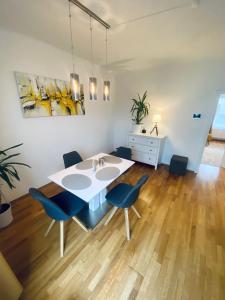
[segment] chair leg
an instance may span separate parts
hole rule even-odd
[[[88,230],[76,217],[72,217],[72,218],[84,231],[88,232]]]
[[[132,205],[131,207],[139,219],[140,217],[141,219],[141,216],[135,207]]]
[[[52,220],[46,232],[45,233],[45,237],[46,237],[52,228],[55,222],[55,220]]]
[[[118,209],[118,207],[113,207],[113,208],[109,216],[104,225],[106,226],[110,221]]]
[[[128,208],[125,208],[124,210],[125,218],[126,232],[128,242],[130,239],[130,232],[129,223],[129,219]]]
[[[62,221],[60,221],[60,256],[63,257],[64,255],[64,222]]]

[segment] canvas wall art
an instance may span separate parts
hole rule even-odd
[[[32,117],[55,116],[82,115],[85,114],[83,85],[81,85],[80,98],[76,101],[72,99],[71,89],[70,82],[65,81],[56,79],[53,79],[41,76],[19,72],[15,72],[16,81],[20,100],[24,117]]]

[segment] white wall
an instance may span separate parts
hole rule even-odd
[[[4,190],[7,199],[12,200],[27,192],[30,186],[38,187],[48,182],[47,176],[63,168],[62,154],[73,149],[78,150],[84,158],[100,151],[110,152],[114,146],[125,145],[127,140],[127,134],[131,129],[130,109],[131,105],[130,98],[136,96],[138,92],[143,93],[147,88],[151,106],[150,115],[145,121],[146,127],[150,129],[152,125],[151,118],[154,113],[159,113],[163,116],[160,126],[160,132],[168,136],[163,155],[163,163],[169,163],[172,153],[186,155],[190,158],[189,169],[197,171],[204,145],[204,140],[211,123],[216,106],[219,91],[225,89],[225,61],[194,62],[187,64],[183,63],[165,64],[155,69],[117,74],[116,79],[111,78],[112,86],[112,101],[108,103],[102,102],[102,81],[104,74],[98,66],[94,67],[98,78],[99,90],[98,101],[93,103],[88,100],[88,80],[91,73],[91,66],[89,62],[77,58],[77,67],[81,82],[84,83],[86,100],[85,106],[86,110],[86,116],[32,118],[28,119],[23,118],[19,101],[14,75],[14,71],[33,73],[50,77],[69,80],[69,74],[71,70],[71,58],[70,54],[49,45],[22,35],[0,29],[0,147],[3,148],[23,141],[24,145],[20,150],[22,152],[21,159],[31,165],[32,169],[19,168],[22,180],[17,185],[17,189],[12,191]],[[198,121],[191,120],[194,112],[202,113],[202,120]]]
[[[34,186],[38,187],[48,182],[47,176],[63,168],[63,162],[62,157],[63,153],[76,149],[84,158],[101,151],[107,152],[112,150],[112,122],[113,94],[112,101],[107,103],[102,101],[102,83],[103,77],[100,68],[96,66],[95,71],[97,75],[99,89],[98,101],[93,103],[88,100],[88,82],[91,71],[91,63],[77,58],[77,69],[80,76],[80,82],[84,83],[86,103],[85,101],[86,116],[48,117],[24,119],[22,115],[14,75],[14,70],[18,71],[32,73],[58,79],[69,80],[69,74],[71,70],[71,58],[70,54],[55,48],[49,45],[22,35],[5,31],[0,29],[0,142],[0,149],[22,142],[25,144],[20,150],[22,154],[21,159],[32,166],[31,170],[24,168],[18,168],[21,175],[21,182],[16,184],[17,186],[16,190],[10,191],[4,187],[5,194],[8,201],[27,193],[29,186]],[[112,95],[114,86],[113,79],[111,77]]]
[[[126,144],[127,134],[131,129],[132,125],[130,113],[131,103],[130,98],[136,97],[138,92],[142,94],[147,89],[151,107],[149,116],[145,120],[145,124],[147,128],[151,128],[152,124],[151,120],[153,113],[160,113],[162,116],[162,121],[159,125],[160,133],[168,136],[163,153],[162,162],[168,164],[173,153],[190,157],[188,168],[191,170],[197,171],[200,162],[206,135],[212,121],[218,99],[218,94],[219,90],[224,90],[225,84],[225,62],[209,61],[207,62],[201,62],[165,64],[157,68],[138,72],[126,72],[122,73],[117,77],[116,84],[116,101],[115,105],[117,114],[117,118],[114,127],[114,138],[115,146]],[[192,113],[202,113],[202,119],[197,121],[192,119]]]

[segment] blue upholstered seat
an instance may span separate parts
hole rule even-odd
[[[69,217],[71,217],[76,215],[88,204],[78,197],[67,191],[64,191],[50,198],[50,200],[60,207]]]
[[[128,208],[133,205],[133,203],[137,200],[139,193],[140,189],[145,182],[146,182],[149,177],[148,175],[144,175],[138,181],[135,186],[129,185],[131,184],[120,183],[109,192],[107,193],[106,198],[111,204],[120,208]]]
[[[111,204],[120,208],[125,208],[123,202],[126,197],[132,189],[133,187],[132,185],[124,183],[120,183],[109,192],[107,193],[106,198]]]
[[[65,168],[71,167],[72,166],[82,161],[82,159],[78,152],[74,151],[67,153],[63,155],[63,157]]]
[[[60,193],[50,198],[46,197],[43,193],[38,190],[32,187],[29,191],[32,197],[36,200],[40,202],[43,206],[45,210],[47,215],[57,221],[61,221],[61,220],[65,221],[69,219],[73,216],[76,216],[86,204],[84,201],[71,193],[66,191]]]
[[[134,211],[138,218],[142,218],[141,217],[134,205],[135,202],[138,198],[141,187],[145,184],[149,177],[148,175],[143,175],[134,186],[125,183],[121,183],[116,186],[110,191],[106,194],[106,198],[114,207],[105,223],[105,225],[107,225],[118,209],[119,208],[120,208],[124,209],[126,228],[127,240],[130,240],[130,236],[129,219],[128,209],[131,207],[133,211]]]
[[[33,199],[34,199],[41,203],[44,208],[46,213],[49,217],[53,219],[49,227],[46,232],[45,236],[47,236],[52,227],[57,220],[60,225],[60,254],[62,258],[64,254],[64,221],[72,219],[82,228],[87,232],[88,230],[80,221],[76,216],[87,204],[81,199],[69,192],[64,191],[50,198],[47,197],[41,192],[37,189],[33,188],[30,188],[29,191]]]
[[[127,147],[121,147],[123,146],[116,148],[115,156],[116,154],[116,156],[124,159],[131,160],[131,149]]]

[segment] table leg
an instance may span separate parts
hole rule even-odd
[[[106,200],[105,195],[106,197],[107,191],[106,187],[105,189],[103,189],[100,193],[100,202],[101,204],[105,202]]]
[[[106,187],[105,189],[102,190],[102,191],[89,201],[89,209],[93,211],[97,210],[99,208],[100,204],[103,204],[106,200],[105,195],[106,197],[107,191]]]
[[[84,224],[87,229],[92,229],[96,227],[96,226],[103,218],[108,212],[111,209],[112,205],[106,201],[105,197],[107,192],[106,188],[100,192],[88,202],[90,204],[80,211],[76,217],[78,219]]]
[[[96,196],[89,201],[89,209],[92,211],[94,211],[98,209],[100,205],[100,194],[97,194]]]

